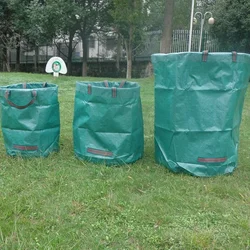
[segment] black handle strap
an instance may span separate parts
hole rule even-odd
[[[18,109],[24,109],[31,105],[35,102],[37,96],[37,92],[33,90],[32,93],[33,98],[32,99],[28,104],[20,106],[21,105],[17,105],[11,101],[9,99],[10,94],[11,94],[10,90],[7,90],[5,93],[5,97],[7,102],[9,105]]]
[[[112,97],[115,98],[117,97],[117,87],[113,87],[111,88],[112,92]],[[119,88],[123,88],[126,82],[125,80],[124,80],[120,82],[119,87]],[[109,86],[109,84],[107,80],[103,80],[105,81],[103,82],[106,88],[110,87]]]
[[[106,88],[107,87],[108,89],[109,85],[107,80],[104,80],[104,84]]]
[[[206,51],[203,51],[202,56],[202,61],[205,62],[207,61],[208,55],[208,50],[204,50]]]
[[[88,84],[88,94],[91,95],[92,93],[92,88],[91,84]]]
[[[112,97],[115,98],[117,97],[117,88],[116,87],[112,87]]]
[[[121,84],[120,82],[119,88],[123,88],[126,82],[124,79],[122,82],[121,80]]]
[[[232,51],[232,62],[237,62],[237,52],[236,51]]]

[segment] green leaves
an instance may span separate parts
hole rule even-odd
[[[222,1],[218,1],[214,8],[213,12],[216,21],[212,29],[214,34],[219,40],[222,49],[230,51],[235,50],[239,52],[250,52],[250,45],[249,41],[250,31],[250,2],[247,0],[238,0],[234,1],[228,0],[224,0]]]

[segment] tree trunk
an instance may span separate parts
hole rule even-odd
[[[11,71],[10,64],[10,52],[8,48],[7,47],[6,53],[7,51],[6,56],[6,66],[7,72],[10,72]]]
[[[6,47],[3,47],[2,51],[3,55],[2,59],[3,57],[2,69],[4,73],[6,70],[6,58],[7,54],[6,56],[7,52]]]
[[[134,27],[132,24],[129,28],[129,39],[125,39],[125,43],[127,59],[127,70],[126,77],[127,79],[131,79],[132,75],[132,42],[134,31]]]
[[[7,47],[4,47],[3,50],[3,71],[5,71],[10,72],[10,68],[9,55],[9,51]]]
[[[121,51],[121,47],[122,49],[121,44],[121,38],[120,34],[118,34],[117,45],[117,52],[116,61],[116,65],[117,77],[121,76],[120,75],[120,65]]]
[[[170,51],[172,43],[172,28],[173,18],[174,4],[174,0],[165,0],[165,6],[164,17],[164,21],[162,33],[160,51],[162,53],[170,53]]]
[[[132,73],[132,45],[131,40],[125,40],[126,53],[127,57],[127,68],[126,79],[131,79]]]
[[[70,33],[69,40],[68,52],[67,59],[67,66],[69,75],[72,75],[72,60],[73,50],[72,48],[73,44],[73,40],[74,34]]]
[[[20,71],[20,49],[21,51],[20,46],[20,42],[18,38],[18,40],[16,50],[16,58],[15,71],[18,71],[16,72]]]
[[[34,64],[34,71],[37,72],[38,72],[38,68],[39,58],[39,46],[36,46],[35,44],[35,49]]]
[[[87,76],[87,67],[88,51],[88,38],[85,36],[80,37],[82,38],[82,47],[83,51],[82,66],[82,76],[85,77]]]

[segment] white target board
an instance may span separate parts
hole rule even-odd
[[[58,77],[60,72],[60,74],[66,74],[67,72],[67,68],[65,63],[63,59],[59,57],[53,57],[51,58],[50,58],[46,65],[45,71],[47,72],[45,73],[53,73],[54,78],[55,77]]]

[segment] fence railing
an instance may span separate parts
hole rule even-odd
[[[173,33],[173,40],[171,48],[171,52],[175,52],[188,51],[189,31],[190,30],[175,30]],[[220,51],[220,47],[219,47],[217,39],[213,38],[206,30],[204,33],[203,31],[201,51],[202,50],[208,50],[212,52],[216,52]],[[198,51],[199,47],[200,35],[200,30],[193,30],[192,37],[191,51]]]
[[[101,39],[91,37],[91,45],[89,49],[89,60],[98,60],[102,61],[109,60],[115,60],[117,51],[117,41],[115,37],[101,38]],[[161,31],[155,31],[153,32],[149,32],[145,37],[144,42],[138,49],[135,53],[135,60],[149,60],[151,54],[160,52],[160,47]],[[52,56],[61,56],[67,63],[67,57],[66,57],[68,50],[67,46],[64,44],[60,44],[59,48],[53,44],[51,45],[45,45],[39,47],[39,53],[38,62],[43,63],[47,62]],[[171,52],[183,52],[188,51],[189,30],[173,30],[173,37],[172,41]],[[212,52],[220,51],[217,40],[212,37],[206,30],[203,34],[202,45],[202,50],[208,50]],[[20,63],[33,63],[35,60],[35,49],[26,44],[21,45],[20,58]],[[198,51],[199,46],[200,32],[199,30],[193,30],[192,40],[191,51]],[[81,41],[75,48],[72,59],[73,62],[80,62],[82,57],[82,50]],[[12,49],[10,52],[10,63],[16,63],[16,50]],[[125,60],[126,56],[124,50],[120,59]]]

